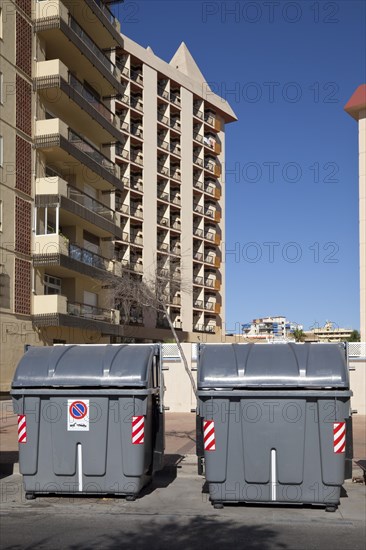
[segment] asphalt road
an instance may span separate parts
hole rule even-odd
[[[335,513],[326,513],[323,509],[292,507],[274,507],[228,505],[222,510],[214,510],[208,499],[208,495],[202,492],[203,480],[197,475],[193,457],[187,457],[179,468],[172,466],[165,469],[144,492],[141,498],[134,502],[127,502],[123,499],[74,498],[70,497],[40,497],[33,501],[26,501],[21,485],[21,477],[18,473],[1,480],[1,549],[13,550],[44,549],[51,550],[64,549],[77,550],[130,548],[134,550],[175,549],[179,550],[229,548],[254,550],[365,550],[365,485],[346,483],[340,507]]]

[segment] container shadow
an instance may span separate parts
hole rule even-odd
[[[14,464],[19,462],[19,451],[0,451],[0,480],[11,475],[14,473]]]
[[[142,498],[147,495],[151,494],[157,489],[164,488],[168,487],[171,483],[173,483],[177,476],[177,469],[181,467],[180,465],[185,456],[178,454],[166,454],[164,457],[164,465],[163,469],[155,473],[150,483],[143,488],[139,494],[137,498]]]

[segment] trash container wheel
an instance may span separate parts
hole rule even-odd
[[[204,475],[205,470],[204,465],[204,458],[202,457],[198,457],[197,467],[198,471],[198,475]]]
[[[136,499],[136,495],[126,495],[126,501],[131,502],[135,501]]]
[[[213,505],[214,509],[222,509],[224,508],[224,504],[221,502],[217,502],[213,501]]]
[[[34,500],[36,497],[34,493],[30,492],[26,492],[25,496],[26,500]]]
[[[337,510],[338,506],[334,504],[327,504],[325,508],[325,511],[328,512],[335,512]]]

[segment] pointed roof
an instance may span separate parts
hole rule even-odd
[[[169,64],[173,67],[193,80],[197,81],[201,84],[206,84],[206,80],[196,63],[194,59],[189,50],[184,42],[182,42],[171,60]]]
[[[356,90],[351,97],[347,103],[344,108],[345,111],[351,115],[354,119],[358,120],[360,117],[360,111],[364,111],[366,108],[366,84],[361,84]]]

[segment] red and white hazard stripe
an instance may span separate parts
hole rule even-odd
[[[135,444],[140,444],[144,443],[144,424],[145,420],[144,416],[133,416],[132,419],[132,444],[137,445]]]
[[[333,439],[334,453],[343,453],[345,452],[346,440],[346,423],[344,422],[333,423]]]
[[[215,430],[214,425],[214,421],[212,420],[204,420],[203,424],[204,438],[204,450],[207,451],[215,451],[216,449]]]
[[[27,439],[26,426],[26,416],[24,415],[18,415],[18,442],[21,443],[26,443]]]

